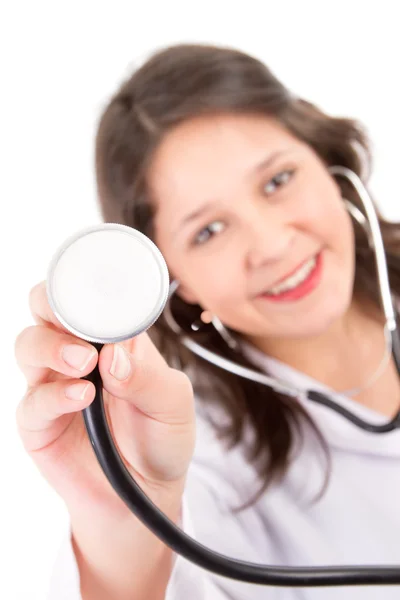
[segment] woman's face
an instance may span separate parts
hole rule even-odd
[[[189,303],[197,303],[205,310],[209,310],[228,326],[249,338],[302,338],[320,334],[346,311],[351,303],[354,273],[354,244],[352,224],[343,204],[339,187],[313,149],[293,136],[271,117],[242,115],[219,115],[199,117],[183,123],[167,134],[157,149],[149,174],[149,182],[157,207],[155,222],[155,241],[167,262],[171,277],[182,282],[177,293]]]

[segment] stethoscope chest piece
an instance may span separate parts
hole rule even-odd
[[[149,328],[158,318],[162,312],[168,297],[169,287],[169,274],[164,258],[155,244],[146,236],[137,230],[121,224],[105,223],[83,230],[68,238],[55,254],[50,264],[47,277],[47,295],[53,311],[62,324],[75,335],[85,340],[101,344],[114,343],[133,337]]]

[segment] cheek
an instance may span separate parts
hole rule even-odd
[[[334,252],[341,254],[348,261],[352,261],[354,252],[354,234],[352,222],[350,217],[346,210],[341,207],[333,209],[330,213],[329,218],[325,218],[323,221],[324,225],[324,234],[328,244]]]
[[[246,278],[246,272],[244,268],[244,258],[245,252],[241,244],[222,243],[222,239],[217,241],[214,249],[212,243],[208,246],[201,249],[197,256],[192,255],[190,268],[191,278],[198,291],[203,305],[207,305],[211,311],[228,321],[238,313],[243,305],[243,298],[248,285]]]
[[[346,210],[344,205],[342,199],[335,194],[327,196],[325,192],[325,197],[323,201],[316,201],[311,199],[303,203],[302,211],[306,219],[304,225],[310,234],[321,243],[333,251],[348,251],[353,245],[353,228],[350,216]]]
[[[170,271],[171,279],[176,278],[186,283],[186,287],[190,292],[191,301],[195,301],[202,306],[206,306],[210,310],[216,313],[225,312],[227,308],[236,306],[243,301],[242,297],[246,282],[244,278],[243,263],[243,254],[237,245],[224,246],[223,244],[216,244],[214,248],[212,243],[201,248],[196,249],[168,248],[168,252],[164,253]]]
[[[351,218],[343,205],[333,201],[331,206],[324,206],[325,210],[315,215],[314,226],[321,244],[324,249],[325,255],[323,278],[318,299],[318,313],[322,319],[335,318],[343,312],[351,300],[354,281],[355,266],[354,237],[354,232]]]
[[[228,247],[224,249],[222,244],[220,244],[217,251],[213,252],[206,250],[205,248],[201,250],[201,257],[192,259],[189,271],[194,284],[199,290],[201,295],[210,307],[211,310],[219,311],[222,306],[237,305],[242,295],[246,283],[244,279],[243,260],[243,254],[238,247]]]

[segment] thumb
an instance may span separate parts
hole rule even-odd
[[[181,422],[188,418],[191,411],[190,402],[182,404],[183,398],[190,399],[193,393],[189,378],[183,373],[170,367],[151,340],[148,334],[145,332],[135,337],[122,343],[104,346],[99,357],[99,367],[104,389],[114,397],[132,403],[137,409],[151,417],[164,422]]]

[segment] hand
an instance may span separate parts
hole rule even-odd
[[[130,511],[112,488],[98,464],[86,431],[81,411],[93,401],[95,394],[94,384],[80,378],[89,374],[98,362],[104,388],[103,395],[107,417],[115,443],[128,470],[145,492],[154,498],[165,490],[181,488],[193,453],[195,437],[195,424],[193,390],[189,379],[184,373],[169,367],[146,332],[119,344],[104,346],[99,354],[91,344],[74,336],[57,320],[48,303],[45,282],[41,282],[31,290],[29,298],[30,308],[36,324],[25,329],[18,335],[15,344],[16,360],[27,382],[27,391],[18,406],[16,414],[18,429],[25,448],[46,479],[65,501],[68,506],[87,511],[92,507],[102,511]]]

